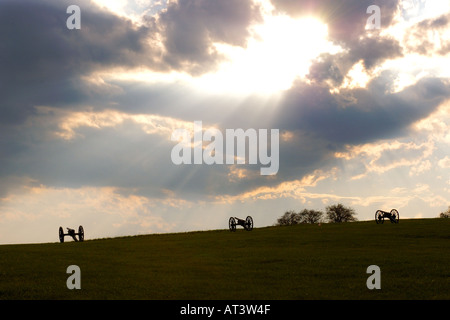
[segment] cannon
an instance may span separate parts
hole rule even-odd
[[[243,226],[245,230],[250,231],[253,229],[253,220],[251,216],[247,216],[245,220],[244,219],[240,219],[236,217],[230,217],[229,222],[229,228],[232,232],[236,231],[236,226],[238,225]]]
[[[399,212],[395,209],[393,209],[389,212],[384,211],[380,210],[377,210],[375,214],[375,220],[377,224],[383,224],[385,218],[390,218],[388,219],[392,222],[390,223],[399,223]]]
[[[78,233],[76,233],[74,229],[68,228],[67,227],[68,233],[65,234],[62,227],[59,227],[59,238],[61,243],[65,242],[64,241],[64,237],[67,236],[71,236],[75,242],[81,241],[80,242],[84,241],[84,230],[82,226],[80,225],[78,229]],[[78,240],[76,236],[80,237],[79,238]]]

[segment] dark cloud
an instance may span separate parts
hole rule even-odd
[[[217,42],[244,47],[250,34],[248,29],[251,24],[262,20],[259,8],[250,1],[234,0],[223,1],[219,0],[181,0],[170,4],[166,10],[159,15],[157,26],[162,35],[165,51],[163,59],[171,68],[197,74],[209,71],[223,58],[214,48],[213,43]]]
[[[366,71],[369,72],[375,67],[379,65],[386,60],[397,58],[403,55],[402,49],[398,42],[390,38],[374,37],[376,38],[364,38],[359,41],[354,43],[353,47],[349,50],[342,53],[332,54],[326,53],[322,54],[314,60],[310,68],[307,78],[315,82],[322,83],[327,82],[335,86],[339,86],[350,69],[361,60]]]
[[[21,122],[34,112],[34,105],[68,105],[80,103],[86,98],[86,94],[82,89],[80,77],[102,68],[119,67],[135,67],[141,65],[152,65],[151,51],[144,43],[149,31],[143,27],[137,28],[131,22],[101,10],[87,1],[78,1],[81,11],[81,30],[69,30],[66,26],[66,19],[70,16],[66,12],[67,7],[74,3],[70,1],[1,1],[0,6],[0,37],[1,41],[0,60],[0,94],[2,101],[0,123]]]
[[[95,68],[117,66],[137,66],[150,63],[151,59],[146,57],[147,53],[145,45],[149,32],[145,27],[136,27],[129,21],[102,10],[87,1],[78,1],[81,11],[81,30],[69,30],[66,26],[66,19],[71,15],[66,13],[66,9],[73,2],[67,1],[2,1],[0,14],[2,27],[1,32],[3,49],[1,55],[4,68],[9,67],[11,78],[16,80],[31,81],[60,78],[73,74],[80,74],[88,72]]]
[[[312,81],[318,83],[324,83],[328,82],[334,86],[338,86],[343,82],[344,78],[347,73],[351,68],[353,64],[357,62],[353,59],[349,58],[347,53],[342,54],[342,53],[335,54],[323,53],[317,58],[313,62],[311,66],[307,75],[307,78]]]
[[[373,38],[364,38],[356,43],[352,48],[349,54],[349,60],[356,62],[361,59],[363,62],[366,69],[369,70],[386,60],[391,59],[397,58],[402,56],[402,50],[400,44],[395,40],[391,38],[381,37],[377,37]]]
[[[367,89],[363,88],[342,91],[334,94],[330,93],[330,87],[323,85],[311,85],[300,82],[286,93],[284,100],[281,104],[278,121],[274,125],[290,130],[301,130],[313,136],[319,137],[338,147],[348,144],[353,145],[404,135],[408,132],[410,125],[432,113],[441,103],[450,98],[450,84],[447,79],[431,78],[425,78],[400,92],[390,93],[393,83],[389,72],[385,72],[379,77],[372,80]]]

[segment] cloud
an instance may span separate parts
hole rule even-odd
[[[313,82],[327,85],[336,88],[342,85],[349,72],[360,64],[363,66],[362,71],[371,76],[372,71],[381,65],[384,61],[401,57],[403,55],[401,46],[396,40],[386,37],[379,37],[375,38],[364,38],[357,42],[350,50],[335,54],[324,53],[314,60],[307,75],[307,79]]]
[[[156,53],[146,42],[149,32],[148,28],[135,26],[130,22],[102,10],[86,1],[79,1],[82,17],[81,30],[69,30],[66,26],[66,19],[70,16],[65,12],[71,1],[1,1],[0,6],[0,37],[2,41],[0,53],[0,92],[3,102],[1,107],[2,111],[1,124],[20,123],[33,113],[35,105],[50,105],[67,106],[81,103],[90,98],[88,88],[83,86],[82,77],[96,70],[117,67],[126,67],[130,68],[154,64],[153,57]]]
[[[421,119],[426,117],[438,108],[450,95],[450,86],[448,81],[444,79],[423,79],[414,85],[398,93],[390,93],[389,90],[392,83],[387,73],[370,81],[367,89],[353,89],[336,94],[332,94],[329,87],[320,85],[311,85],[300,81],[286,93],[281,104],[277,120],[274,125],[287,130],[301,130],[335,144],[359,144],[373,140],[404,135],[412,124]]]
[[[396,24],[396,17],[399,12],[398,1],[357,1],[353,0],[337,1],[309,1],[273,0],[272,2],[277,10],[293,16],[305,16],[312,15],[320,19],[327,24],[329,40],[340,46],[342,51],[335,53],[323,53],[313,61],[307,78],[312,81],[336,87],[342,85],[348,72],[357,65],[362,62],[365,71],[369,74],[384,62],[393,59],[403,57],[403,48],[398,40],[384,31]],[[381,30],[366,30],[365,26],[368,18],[367,8],[372,5],[380,6],[381,13]]]
[[[168,117],[165,117],[152,114],[131,114],[113,110],[93,111],[90,107],[88,110],[70,111],[50,107],[38,106],[36,112],[47,119],[43,121],[49,122],[53,121],[58,128],[52,133],[57,137],[67,140],[74,140],[77,136],[77,131],[81,128],[94,128],[100,130],[107,128],[120,126],[127,122],[132,122],[140,126],[143,132],[147,134],[155,134],[160,135],[162,139],[169,140],[171,135],[174,130],[181,128],[192,130],[192,123]]]
[[[328,24],[329,35],[331,40],[346,47],[352,47],[354,43],[358,42],[361,36],[367,34],[365,28],[367,20],[370,16],[367,12],[367,8],[372,5],[376,5],[380,7],[381,15],[381,27],[385,28],[392,23],[398,10],[399,1],[359,0],[344,0],[340,1],[328,0],[317,1],[313,0],[271,0],[276,10],[286,13],[295,17],[304,16],[313,16],[317,17]]]
[[[420,142],[417,140],[412,140],[407,138],[399,139],[379,140],[374,143],[370,143],[354,146],[347,146],[345,151],[335,153],[336,158],[344,159],[348,162],[361,164],[352,172],[351,180],[356,180],[364,178],[371,174],[375,174],[380,175],[395,169],[404,168],[407,170],[409,176],[415,176],[428,171],[433,167],[430,159],[436,147],[435,143],[429,136],[427,141]]]
[[[225,43],[237,46],[245,46],[247,37],[251,34],[248,27],[261,19],[259,8],[249,1],[216,1],[184,0],[170,3],[166,9],[148,19],[147,23],[138,25],[125,18],[104,10],[87,0],[78,2],[82,14],[80,30],[70,30],[66,28],[67,8],[72,3],[67,0],[58,2],[47,0],[37,2],[25,0],[20,2],[12,1],[2,1],[0,5],[0,36],[2,40],[0,55],[0,94],[3,102],[1,107],[2,111],[1,124],[8,125],[21,122],[34,113],[36,105],[56,106],[62,108],[91,104],[98,108],[108,107],[122,89],[107,82],[94,74],[110,71],[119,72],[142,68],[159,72],[177,71],[197,74],[213,70],[225,58],[217,53],[214,48],[214,43]]]
[[[434,54],[446,56],[450,52],[450,39],[448,35],[450,31],[450,15],[448,12],[437,17],[428,18],[417,23],[407,30],[404,41],[408,50],[424,55]]]
[[[382,62],[388,59],[393,59],[402,56],[402,49],[399,43],[395,40],[391,38],[385,37],[378,37],[374,38],[364,38],[356,43],[352,48],[349,54],[351,61],[357,61],[362,58],[365,68],[369,70],[377,66]]]
[[[446,157],[440,160],[439,159],[438,165],[442,168],[450,168],[450,159],[447,155]]]
[[[155,26],[160,34],[164,45],[163,61],[173,69],[195,74],[199,74],[213,70],[224,58],[215,50],[214,43],[223,43],[235,46],[245,47],[250,34],[249,26],[254,23],[263,21],[259,8],[250,1],[232,0],[227,1],[213,0],[181,0],[169,4],[166,10],[160,13],[157,20]]]
[[[242,202],[247,201],[262,200],[284,198],[288,197],[298,199],[302,199],[306,196],[305,191],[307,187],[316,186],[319,181],[329,178],[333,173],[333,171],[327,172],[316,170],[311,174],[304,176],[301,180],[287,181],[281,183],[275,186],[271,187],[264,186],[253,189],[247,192],[243,192],[237,195],[232,196],[226,195],[225,196],[221,195],[215,197],[215,201],[222,203],[232,203],[238,201]]]

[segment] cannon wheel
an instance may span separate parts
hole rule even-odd
[[[253,220],[251,216],[247,216],[246,219],[245,226],[244,226],[247,231],[251,231],[253,228]]]
[[[84,241],[84,230],[82,226],[80,225],[78,230],[79,236],[79,241]]]
[[[236,222],[234,218],[232,217],[230,217],[229,222],[229,228],[231,232],[237,231],[236,230]]]
[[[377,210],[375,214],[375,220],[377,224],[383,224],[384,222],[384,215],[382,211],[381,210]]]
[[[391,216],[391,223],[399,223],[399,214],[397,210],[396,209],[392,209],[390,212]]]
[[[59,239],[62,244],[64,241],[64,232],[62,227],[60,225],[59,230]]]

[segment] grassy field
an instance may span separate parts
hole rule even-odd
[[[240,228],[234,233],[224,230],[90,240],[86,229],[86,241],[79,243],[75,242],[0,246],[0,299],[208,299],[264,299],[450,299],[450,219],[416,219],[412,220],[401,220],[399,224],[367,222],[258,228],[248,232]],[[365,283],[369,276],[366,272],[368,265],[378,265],[381,270],[381,290],[369,290]],[[78,265],[81,270],[81,290],[69,290],[65,283],[70,275],[65,272],[69,265]]]

